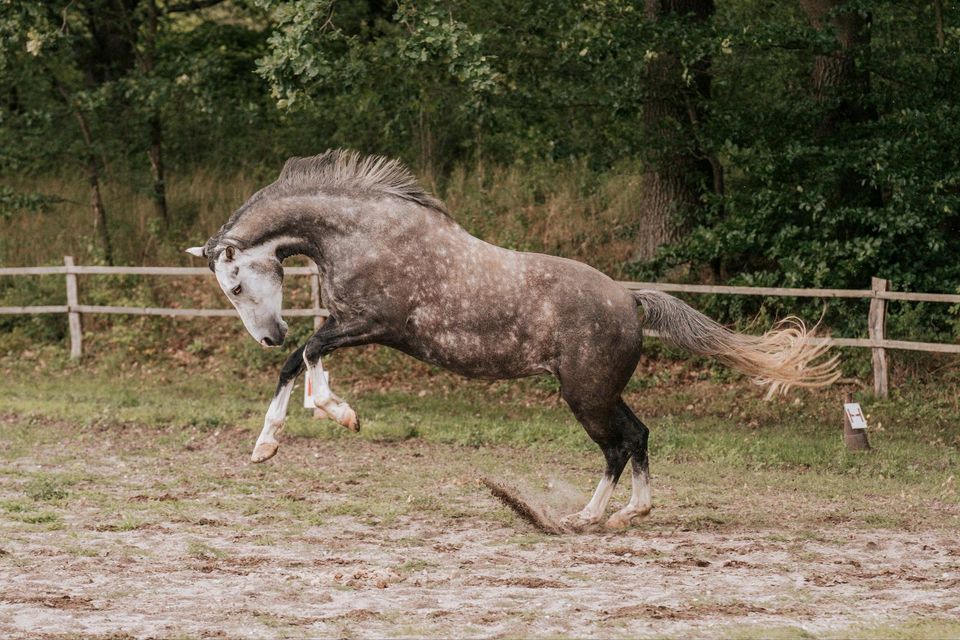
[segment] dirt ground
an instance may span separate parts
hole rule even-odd
[[[554,452],[532,460],[532,448],[452,446],[419,441],[389,442],[287,439],[275,460],[257,466],[246,462],[255,434],[242,430],[157,430],[128,425],[93,427],[8,417],[0,420],[3,481],[0,489],[0,633],[5,637],[81,635],[105,636],[324,637],[703,636],[848,635],[855,630],[919,619],[960,620],[960,541],[955,530],[920,527],[915,530],[867,528],[791,499],[781,488],[729,477],[729,486],[704,485],[704,502],[691,502],[666,470],[654,476],[655,510],[647,520],[629,532],[555,536],[537,533],[502,506],[476,480],[485,474],[522,483],[556,511],[572,510],[588,496],[600,468],[600,455]],[[758,527],[737,515],[746,509],[766,512]],[[613,502],[626,499],[623,487]]]

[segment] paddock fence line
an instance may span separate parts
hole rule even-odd
[[[886,310],[888,302],[901,301],[960,304],[960,294],[900,292],[890,291],[888,280],[874,277],[870,289],[828,289],[681,284],[648,282],[620,282],[627,290],[650,289],[674,293],[787,297],[842,298],[869,299],[868,338],[809,338],[812,343],[841,347],[870,348],[872,352],[874,391],[878,397],[887,397],[889,389],[886,349],[955,354],[960,354],[960,344],[920,342],[888,339],[886,335]],[[91,305],[80,304],[77,276],[94,275],[203,276],[213,276],[208,268],[190,267],[79,266],[75,264],[73,257],[65,256],[63,266],[0,268],[0,276],[29,276],[60,275],[66,278],[66,305],[0,306],[0,314],[67,314],[70,338],[70,354],[73,359],[81,356],[83,339],[81,318],[82,314],[115,314],[178,317],[229,317],[238,315],[234,308],[209,309]],[[305,267],[289,267],[284,269],[285,275],[310,277],[311,307],[304,309],[284,309],[284,315],[292,317],[313,317],[315,327],[319,327],[329,312],[320,306],[320,286],[319,273],[315,265]],[[657,338],[654,332],[647,334]]]

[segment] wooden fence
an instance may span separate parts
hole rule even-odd
[[[886,308],[889,301],[909,301],[960,304],[960,295],[890,291],[888,280],[873,277],[870,289],[820,289],[730,286],[634,282],[621,282],[627,289],[653,289],[667,292],[730,295],[754,295],[779,297],[854,298],[870,300],[868,319],[868,338],[812,338],[811,341],[842,347],[871,348],[873,359],[874,389],[878,396],[885,397],[888,392],[888,375],[886,350],[891,349],[960,354],[960,344],[929,343],[887,339],[885,330]],[[72,359],[82,356],[82,314],[115,314],[196,317],[237,316],[235,309],[205,309],[84,305],[79,302],[77,276],[86,275],[213,276],[207,268],[183,267],[112,267],[75,265],[72,257],[66,255],[63,266],[0,268],[0,276],[49,275],[63,275],[66,279],[66,305],[0,307],[0,314],[68,314]],[[316,267],[289,267],[284,270],[286,275],[311,277],[311,307],[306,309],[284,309],[285,316],[314,317],[314,326],[319,326],[328,312],[320,306],[320,283]]]

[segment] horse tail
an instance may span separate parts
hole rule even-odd
[[[660,291],[648,290],[636,290],[631,293],[644,312],[643,325],[673,345],[696,354],[715,357],[722,362],[752,376],[757,384],[770,385],[768,397],[793,387],[822,387],[835,382],[840,376],[837,356],[814,364],[829,349],[828,345],[807,340],[815,335],[816,327],[809,330],[799,318],[789,317],[777,323],[774,329],[758,336],[733,332],[676,298]]]

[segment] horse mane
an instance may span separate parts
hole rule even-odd
[[[319,155],[308,157],[293,157],[287,160],[276,181],[261,191],[261,195],[279,197],[316,192],[328,192],[343,191],[358,194],[392,196],[416,203],[449,215],[443,202],[421,187],[412,172],[400,161],[377,155],[363,156],[354,150],[332,149]]]
[[[449,214],[444,203],[421,187],[410,170],[401,161],[376,155],[364,156],[354,150],[332,149],[318,155],[309,157],[293,157],[287,160],[278,177],[274,182],[253,194],[206,243],[205,248],[211,270],[218,254],[216,250],[222,237],[239,222],[254,204],[268,197],[279,198],[320,193],[346,193],[351,195],[384,196],[397,197],[434,210],[449,218]]]

